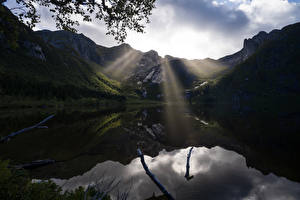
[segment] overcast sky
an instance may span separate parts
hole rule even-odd
[[[130,32],[126,41],[133,47],[139,50],[146,51],[153,49],[157,51],[161,56],[168,55],[187,58],[218,58],[235,52],[241,49],[245,38],[251,37],[263,30],[268,32],[274,29],[279,29],[289,24],[299,22],[300,20],[300,0],[157,0],[156,6],[151,17],[151,23],[147,26],[145,34]],[[79,28],[79,32],[91,38],[98,44],[106,46],[113,46],[117,44],[111,36],[104,35],[106,31],[103,23],[94,21],[96,22],[82,22]],[[36,29],[46,29],[55,30],[55,24],[45,8],[40,8],[42,13],[42,22],[37,25]]]

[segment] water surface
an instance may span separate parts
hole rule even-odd
[[[226,113],[220,115],[198,108],[190,109],[171,107],[132,108],[98,109],[50,110],[46,109],[32,110],[20,110],[0,113],[1,130],[0,135],[4,136],[9,133],[34,124],[51,114],[55,114],[54,118],[47,122],[48,129],[38,129],[19,135],[7,143],[0,145],[0,159],[10,159],[12,164],[21,164],[42,159],[54,159],[56,163],[29,171],[32,178],[41,179],[51,179],[66,189],[73,189],[79,186],[86,186],[96,181],[116,179],[121,181],[120,187],[112,192],[112,196],[116,195],[117,191],[126,191],[131,188],[130,199],[146,199],[154,194],[159,197],[160,193],[145,173],[137,155],[137,148],[141,148],[145,155],[150,169],[176,199],[300,199],[299,145],[299,115],[290,115],[279,118],[252,116],[236,116]],[[185,180],[186,160],[188,151],[191,146],[195,147],[192,152],[190,173],[194,177],[189,180]]]
[[[255,169],[247,167],[246,162],[244,157],[232,151],[229,151],[219,147],[215,147],[210,149],[203,147],[193,149],[190,164],[190,174],[194,177],[188,181],[184,176],[186,172],[186,159],[189,148],[169,152],[161,151],[158,156],[152,158],[147,155],[145,159],[149,167],[161,182],[176,199],[283,199],[300,199],[300,184],[288,180],[282,177],[278,177],[273,174],[265,175]],[[54,179],[55,182],[69,190],[81,186],[87,186],[93,182],[103,179],[117,179],[121,180],[121,186],[110,195],[116,196],[118,191],[127,191],[130,186],[132,192],[128,199],[146,199],[152,196],[153,194],[160,195],[161,193],[145,173],[138,157],[126,165],[112,161],[107,161],[98,164],[89,171],[81,175],[65,180]]]

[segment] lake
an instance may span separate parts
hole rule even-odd
[[[31,177],[38,180],[51,179],[65,190],[71,190],[80,186],[86,187],[98,181],[104,185],[112,181],[121,183],[109,194],[115,198],[119,192],[129,191],[129,199],[147,199],[153,196],[160,196],[161,192],[145,173],[137,153],[137,148],[141,149],[145,156],[145,160],[150,170],[176,199],[300,199],[300,177],[298,156],[299,152],[299,114],[292,114],[285,116],[274,117],[262,116],[246,116],[229,113],[215,113],[213,109],[205,109],[197,107],[188,108],[180,105],[166,105],[154,107],[120,107],[112,109],[95,108],[49,109],[34,109],[2,110],[0,116],[1,136],[7,135],[12,132],[32,125],[52,114],[56,116],[47,122],[48,129],[37,129],[24,133],[13,138],[8,142],[0,145],[0,159],[11,159],[11,164],[15,165],[28,163],[32,161],[48,159],[55,160],[55,163],[36,168],[30,170]],[[187,159],[187,155],[192,146],[190,161],[189,179],[185,178]]]

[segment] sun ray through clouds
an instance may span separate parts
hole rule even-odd
[[[194,74],[199,78],[212,78],[214,77],[225,70],[229,68],[228,67],[216,60],[211,59],[197,60],[190,60],[182,59],[184,64],[189,71]]]
[[[184,142],[187,135],[191,128],[187,115],[190,113],[189,108],[185,99],[185,91],[183,87],[178,79],[171,66],[167,57],[162,64],[164,81],[163,84],[163,90],[164,96],[166,103],[165,107],[166,111],[165,118],[166,118],[168,133],[169,140],[174,144],[180,145]]]
[[[141,54],[134,50],[129,50],[129,51],[125,53],[114,61],[106,66],[105,65],[104,73],[113,77],[114,78],[121,80],[125,78],[136,66],[136,65],[141,58]]]

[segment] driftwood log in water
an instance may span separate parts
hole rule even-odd
[[[20,130],[12,133],[7,136],[6,136],[2,138],[1,137],[0,143],[6,142],[10,140],[13,137],[27,131],[37,128],[49,128],[46,126],[40,126],[55,116],[53,115],[51,115],[49,116],[40,122],[34,125]]]
[[[55,160],[47,159],[45,160],[39,160],[33,161],[29,163],[19,165],[13,166],[18,169],[24,168],[22,169],[33,169],[47,165],[55,163]]]
[[[190,169],[190,158],[192,153],[193,147],[191,147],[188,154],[187,153],[187,157],[186,170],[185,177],[188,181],[194,177],[192,175],[191,177],[189,171]]]
[[[172,196],[158,180],[155,176],[156,175],[152,174],[147,165],[145,162],[143,153],[142,152],[140,149],[137,149],[138,156],[139,156],[144,169],[146,172],[146,173],[151,179],[158,187],[160,190],[168,199],[173,200],[175,199]]]

